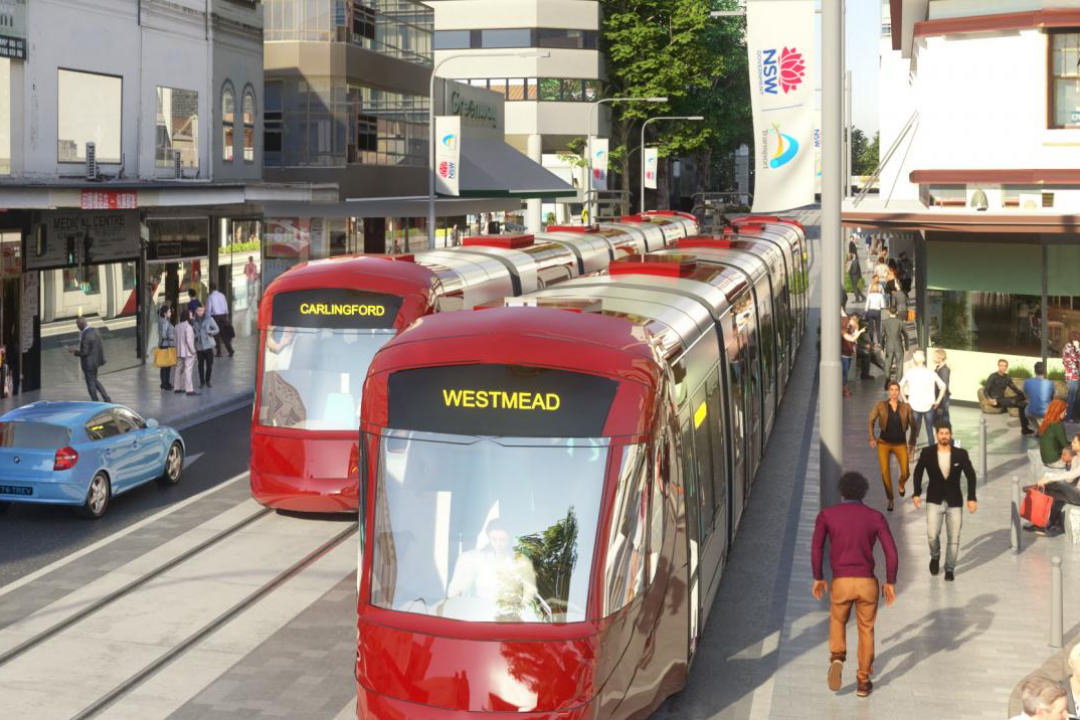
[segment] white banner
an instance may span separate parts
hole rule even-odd
[[[436,150],[435,155],[436,189],[439,194],[450,196],[460,196],[461,116],[437,116],[436,121]]]
[[[813,54],[814,22],[814,6],[812,0],[749,0],[747,7],[749,65],[755,138],[754,144],[756,177],[753,212],[777,212],[813,203],[815,177],[814,126],[814,75],[809,66]]]
[[[609,159],[608,155],[609,145],[609,140],[605,138],[591,138],[589,150],[592,164],[592,179],[591,186],[592,190],[606,191],[608,187],[608,167]]]
[[[649,189],[657,189],[658,148],[645,148],[645,170],[644,179],[645,187]]]

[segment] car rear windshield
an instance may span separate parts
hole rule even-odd
[[[13,422],[0,422],[0,447],[36,448],[45,449],[59,449],[68,444],[70,439],[70,431],[64,427],[47,423],[35,422],[17,421]]]

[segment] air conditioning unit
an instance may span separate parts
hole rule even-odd
[[[175,179],[183,179],[183,170],[181,152],[178,150],[173,150],[173,166]]]
[[[85,149],[86,171],[86,180],[98,180],[98,166],[96,160],[96,143],[87,141]]]

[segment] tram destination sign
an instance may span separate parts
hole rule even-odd
[[[272,324],[276,326],[314,328],[345,329],[392,329],[400,308],[402,300],[399,296],[373,293],[343,288],[327,288],[280,293],[274,296],[272,310]]]
[[[618,385],[615,380],[574,372],[512,365],[463,365],[405,370],[391,374],[388,383],[388,424],[390,428],[456,434],[514,437],[601,437]]]

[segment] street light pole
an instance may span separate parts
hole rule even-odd
[[[429,130],[428,134],[429,146],[427,214],[429,249],[435,249],[435,218],[436,182],[435,149],[436,138],[435,123],[435,87],[438,71],[443,65],[451,61],[469,58],[500,58],[507,57],[530,58],[539,58],[550,57],[550,52],[508,52],[476,54],[472,53],[457,53],[445,57],[433,66],[429,80],[429,111],[428,116]]]
[[[842,372],[840,359],[841,331],[839,310],[842,304],[841,251],[841,213],[844,146],[842,134],[844,70],[843,65],[843,0],[822,0],[822,177],[820,349],[819,389],[820,453],[820,507],[834,504],[838,498],[837,484],[843,464],[842,443]]]
[[[588,219],[590,225],[595,222],[594,210],[591,205],[593,172],[593,155],[591,141],[593,137],[592,132],[595,122],[597,109],[601,104],[619,102],[633,102],[664,103],[669,100],[665,95],[661,97],[624,97],[606,98],[595,101],[591,106],[587,131],[587,146],[585,150],[587,157],[587,167],[588,175],[585,188],[585,203]]]
[[[702,121],[706,118],[702,116],[662,116],[647,119],[643,122],[641,130],[640,157],[641,170],[640,177],[640,199],[639,212],[644,212],[646,199],[645,190],[645,175],[646,171],[645,154],[646,130],[647,126],[651,123],[659,121],[673,120],[692,121]]]

